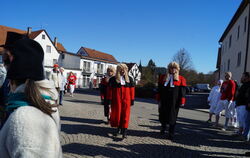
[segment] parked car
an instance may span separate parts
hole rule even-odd
[[[193,92],[194,92],[194,87],[190,86],[186,86],[186,90],[187,94],[189,94]]]
[[[198,92],[210,92],[211,91],[211,87],[210,89],[209,84],[196,84],[195,87],[195,91]]]

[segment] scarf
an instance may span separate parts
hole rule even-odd
[[[10,93],[8,97],[7,106],[5,108],[5,112],[6,110],[7,114],[11,114],[13,111],[19,107],[25,106],[29,106],[30,104],[27,100],[27,99],[24,93]],[[42,95],[43,98],[47,100],[51,100],[52,99],[51,97],[46,95]]]

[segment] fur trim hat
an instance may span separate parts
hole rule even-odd
[[[44,52],[40,44],[33,40],[28,38],[28,37],[23,35],[11,32],[7,32],[7,36],[5,45],[2,46],[7,49],[8,49],[13,56],[13,61],[10,63],[7,74],[7,78],[16,80],[19,79],[31,79],[35,81],[42,80],[45,78],[44,75],[43,62],[44,56]]]

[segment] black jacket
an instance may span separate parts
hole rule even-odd
[[[243,83],[243,84],[239,89],[238,93],[236,97],[236,106],[244,105],[248,105],[246,104],[250,103],[250,82],[245,82],[247,83]]]

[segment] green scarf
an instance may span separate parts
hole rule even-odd
[[[27,100],[27,99],[24,93],[10,93],[8,97],[7,106],[5,107],[5,111],[9,114],[13,112],[13,111],[19,107],[25,106],[29,106],[30,104]],[[47,100],[51,100],[52,99],[51,97],[46,95],[42,95],[43,98]]]

